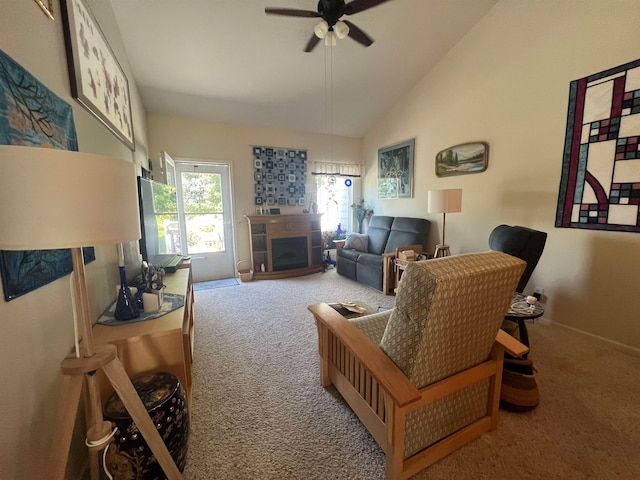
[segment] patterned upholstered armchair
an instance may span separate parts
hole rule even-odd
[[[408,265],[399,285],[395,308],[389,311],[347,320],[325,303],[309,306],[316,319],[319,337],[321,384],[326,387],[333,384],[386,453],[386,479],[405,479],[432,464],[480,435],[497,427],[504,350],[518,357],[528,349],[501,330],[500,326],[526,263],[502,252],[483,252],[412,263]]]

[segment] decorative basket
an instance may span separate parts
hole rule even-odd
[[[500,407],[506,410],[517,412],[526,412],[534,409],[538,406],[540,399],[539,390],[535,378],[537,371],[530,359],[513,359],[505,358],[504,361],[501,390]]]
[[[245,260],[242,260],[237,263],[237,268],[240,278],[241,282],[251,282],[253,279],[254,271],[250,267],[250,262]],[[249,268],[244,269],[239,267],[244,263],[245,264],[249,264]]]

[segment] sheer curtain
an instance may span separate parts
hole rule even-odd
[[[353,203],[353,192],[354,186],[359,186],[361,171],[361,166],[357,164],[314,162],[311,173],[316,177],[318,212],[323,213],[322,220],[322,228],[325,238],[332,239],[336,233],[350,231],[354,229],[351,207]]]

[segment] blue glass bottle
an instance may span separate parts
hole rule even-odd
[[[130,320],[139,317],[140,314],[137,305],[137,303],[132,294],[127,284],[125,266],[120,266],[120,288],[118,294],[114,316],[116,320]]]

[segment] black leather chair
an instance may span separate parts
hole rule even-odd
[[[489,239],[489,245],[490,249],[506,253],[521,259],[527,262],[527,266],[521,278],[517,287],[517,292],[522,293],[530,278],[543,252],[547,236],[546,232],[539,231],[520,226],[510,226],[502,224],[496,227],[491,233]]]
[[[517,292],[522,293],[528,282],[543,252],[547,236],[546,232],[539,231],[520,226],[510,226],[502,224],[496,227],[491,233],[489,239],[489,247],[494,250],[503,252],[524,260],[527,264],[526,268],[521,277],[517,287]],[[529,347],[528,334],[524,320],[519,320],[517,325],[512,320],[505,319],[502,326],[502,329],[513,335],[517,327],[519,330],[519,339]]]
[[[520,226],[510,226],[502,224],[496,227],[491,233],[489,239],[489,245],[491,249],[501,251],[524,260],[528,263],[518,283],[517,291],[522,294],[543,252],[547,236],[546,232],[539,231]],[[539,402],[539,392],[535,378],[535,370],[527,353],[518,358],[505,353],[505,360],[502,381],[500,407],[509,411],[523,412],[535,409]],[[527,328],[524,319],[513,320],[505,318],[501,327],[506,332],[518,338],[524,344],[530,348]]]

